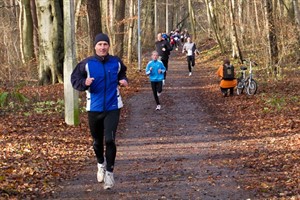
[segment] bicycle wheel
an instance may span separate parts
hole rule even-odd
[[[237,87],[237,95],[238,95],[242,94],[244,89],[244,85],[243,82],[239,81],[238,80]]]
[[[250,82],[247,82],[246,89],[246,91],[248,95],[252,95],[256,94],[257,89],[257,85],[256,81],[252,79]]]

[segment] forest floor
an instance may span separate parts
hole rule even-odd
[[[189,77],[184,55],[179,52],[172,52],[166,84],[160,98],[162,106],[161,111],[155,111],[155,105],[149,82],[143,71],[139,72],[129,71],[130,87],[122,89],[125,106],[122,110],[122,117],[119,127],[117,141],[117,153],[115,173],[116,186],[111,190],[105,191],[100,183],[96,181],[96,165],[85,112],[80,115],[80,126],[69,126],[64,123],[63,108],[63,85],[26,87],[19,91],[31,100],[31,105],[15,107],[15,112],[5,109],[0,110],[0,143],[3,149],[0,153],[0,199],[296,199],[300,198],[300,151],[300,103],[299,90],[300,86],[299,71],[289,72],[288,78],[280,81],[259,81],[257,94],[253,96],[244,95],[223,98],[218,87],[219,80],[214,73],[222,62],[222,56],[216,52],[212,53],[205,46],[201,46],[202,52],[197,60],[193,75]],[[84,94],[81,93],[81,103],[84,107]]]

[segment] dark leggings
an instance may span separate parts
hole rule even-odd
[[[168,59],[166,58],[164,58],[160,60],[163,62],[163,63],[166,69],[166,71],[164,73],[164,79],[166,79],[166,76],[168,68]]]
[[[151,85],[154,97],[155,100],[157,105],[160,105],[159,98],[157,94],[157,92],[160,93],[162,92],[162,81],[158,81],[160,82],[151,82]]]
[[[193,56],[187,56],[188,68],[189,72],[192,72],[192,68],[190,68],[195,66],[195,57]]]
[[[90,130],[93,140],[93,145],[94,151],[96,155],[97,161],[102,164],[104,161],[104,137],[105,139],[105,144],[106,148],[105,152],[105,156],[107,164],[107,171],[112,172],[113,172],[116,155],[116,147],[115,140],[116,132],[119,120],[120,113],[120,109],[111,111],[103,112],[88,112],[88,117]]]

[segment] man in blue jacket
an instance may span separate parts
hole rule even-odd
[[[128,81],[126,75],[127,68],[119,58],[115,56],[109,55],[110,40],[106,34],[100,33],[95,37],[94,46],[95,54],[92,56],[85,59],[78,63],[71,75],[71,82],[74,89],[81,91],[86,91],[87,96],[86,109],[88,113],[88,118],[90,130],[93,140],[93,146],[98,164],[97,178],[98,182],[104,182],[104,189],[111,189],[115,184],[113,173],[116,155],[116,150],[115,137],[120,115],[120,109],[123,105],[119,90],[119,86],[128,86]],[[104,152],[104,138],[106,150]]]

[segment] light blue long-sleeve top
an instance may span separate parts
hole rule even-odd
[[[163,63],[159,60],[153,60],[149,61],[146,67],[146,75],[148,75],[151,82],[158,82],[163,80],[164,78],[164,73],[166,70],[166,69]],[[159,73],[158,71],[160,68],[161,72]],[[149,69],[152,68],[152,70]]]

